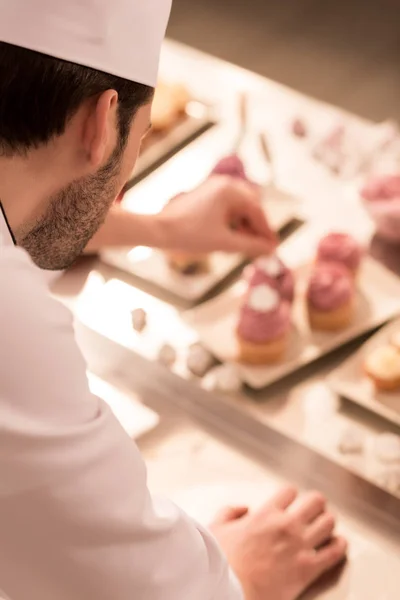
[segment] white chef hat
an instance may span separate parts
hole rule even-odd
[[[156,84],[160,51],[170,12],[172,0],[0,0],[0,41],[18,46],[92,68],[133,81],[154,87]]]

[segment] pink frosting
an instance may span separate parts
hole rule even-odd
[[[294,277],[292,271],[277,257],[281,269],[280,273],[275,276],[270,275],[260,266],[263,259],[258,259],[250,265],[244,270],[243,276],[248,283],[250,288],[263,284],[267,284],[274,288],[278,292],[282,299],[291,303],[294,299],[295,285]]]
[[[365,202],[365,205],[369,213],[376,224],[378,234],[382,237],[393,243],[400,244],[400,175],[390,175],[371,178],[361,191],[361,195]]]
[[[400,175],[388,175],[386,176],[377,176],[370,179],[361,190],[361,195],[365,200],[372,201],[376,201],[395,200],[400,201]]]
[[[285,301],[281,301],[276,309],[268,312],[259,312],[254,310],[246,304],[242,306],[238,328],[238,333],[242,339],[254,343],[264,343],[281,337],[287,333],[290,328],[291,319],[290,317],[291,311],[290,304]]]
[[[355,285],[350,273],[347,268],[340,264],[331,262],[333,263],[320,263],[315,266],[309,282],[307,297],[310,304],[313,308],[322,311],[328,311],[337,309],[349,302],[353,298],[355,291]]]
[[[220,160],[216,165],[212,171],[211,175],[229,175],[229,176],[246,180],[248,179],[246,173],[243,162],[241,160],[236,154],[232,154],[225,157]]]
[[[356,240],[350,235],[342,233],[331,233],[320,241],[317,252],[317,261],[326,262],[337,262],[342,264],[352,271],[358,270],[362,257],[362,249]]]

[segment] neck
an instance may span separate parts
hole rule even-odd
[[[0,157],[0,199],[12,230],[18,238],[18,231],[23,231],[27,224],[36,221],[45,210],[49,200],[64,184],[63,178],[65,176],[57,166],[57,161],[53,152],[46,148],[42,150],[35,150],[26,157],[17,156],[9,157]]]

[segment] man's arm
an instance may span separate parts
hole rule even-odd
[[[238,600],[242,595],[212,537],[170,502],[153,500],[147,488],[145,466],[134,443],[124,432],[105,403],[90,394],[86,380],[85,363],[74,341],[71,315],[64,307],[49,297],[40,274],[23,251],[13,248],[2,248],[0,255],[0,411],[1,442],[0,448],[0,581],[5,593],[12,598],[28,598],[32,600],[133,600]]]
[[[112,207],[105,223],[88,245],[87,251],[94,252],[106,247],[126,247],[143,246],[176,249],[195,253],[220,251],[244,253],[249,256],[268,254],[274,250],[276,243],[276,237],[269,227],[261,202],[261,190],[245,182],[224,176],[214,176],[190,192],[181,195],[168,204],[162,212],[157,215],[139,215],[130,213],[119,207]]]
[[[137,246],[145,246],[157,248],[162,248],[166,246],[168,232],[160,219],[159,215],[143,215],[130,212],[116,205],[110,209],[104,224],[94,236],[89,243],[86,249],[86,253],[95,253],[105,248],[124,247],[131,248]]]

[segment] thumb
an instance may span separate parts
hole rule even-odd
[[[249,511],[248,507],[241,506],[243,507],[227,507],[223,509],[218,513],[213,522],[213,525],[220,525],[228,523],[239,519],[247,515]]]

